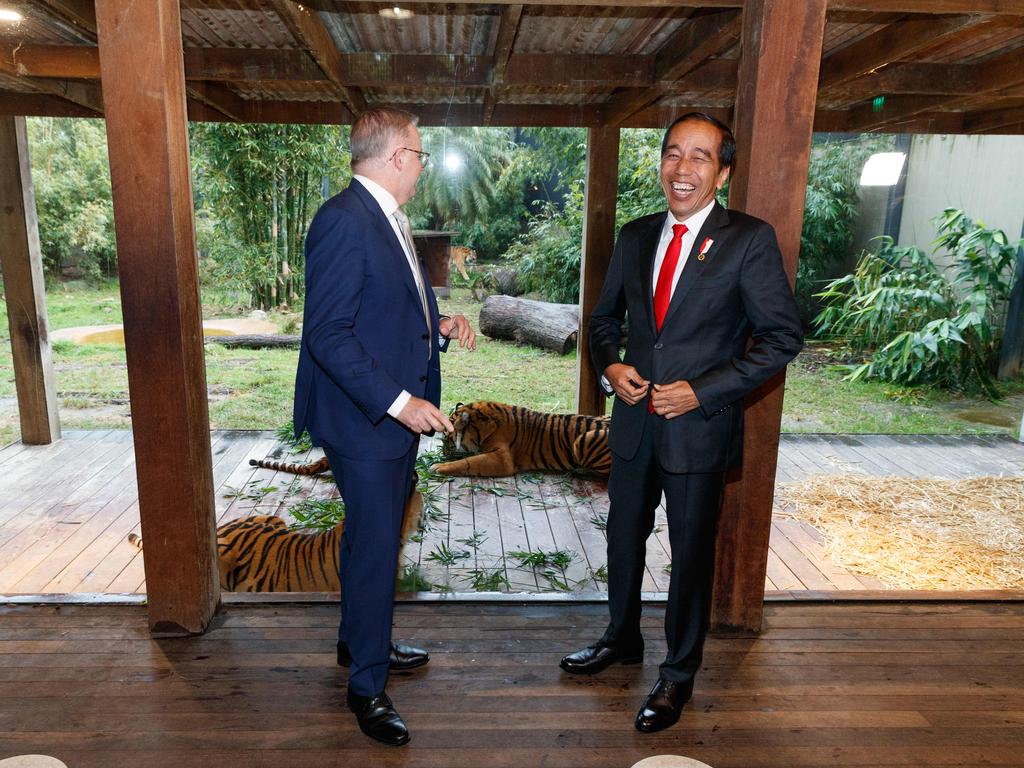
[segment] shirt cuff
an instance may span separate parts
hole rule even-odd
[[[396,419],[409,401],[412,396],[408,391],[402,390],[387,411],[388,415]]]
[[[610,395],[614,394],[614,391],[605,375],[602,375],[600,379],[600,383],[606,395]]]

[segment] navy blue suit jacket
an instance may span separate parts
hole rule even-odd
[[[797,308],[785,271],[773,228],[768,223],[738,211],[726,210],[716,203],[698,234],[671,299],[661,331],[656,328],[653,309],[654,259],[666,214],[662,212],[634,220],[621,228],[602,293],[590,317],[590,352],[598,374],[619,360],[624,318],[628,313],[629,329],[624,358],[644,378],[659,385],[687,379],[700,402],[700,408],[662,423],[656,448],[661,466],[669,472],[718,472],[737,466],[742,459],[743,397],[784,367],[801,350],[803,339]],[[647,398],[632,406],[616,397],[613,407],[609,437],[610,450],[628,460],[637,452],[647,415]],[[713,242],[702,258],[698,258],[702,244],[710,238]]]
[[[307,428],[315,445],[327,445],[343,456],[369,460],[398,458],[409,450],[417,436],[386,413],[403,389],[438,406],[440,398],[440,351],[438,330],[439,316],[435,298],[420,262],[434,333],[428,332],[418,292],[407,259],[393,229],[377,202],[361,183],[353,179],[349,187],[322,205],[313,220],[306,238],[306,292],[303,332],[296,379],[294,427],[297,436]]]

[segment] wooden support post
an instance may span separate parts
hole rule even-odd
[[[2,269],[10,335],[22,441],[29,444],[48,444],[61,437],[47,320],[45,289],[25,121],[24,117],[2,116],[0,120],[0,265]]]
[[[97,0],[96,9],[129,381],[150,624],[152,630],[166,635],[205,631],[219,601],[211,453],[189,159],[179,0],[149,0],[144,3]]]
[[[737,164],[730,187],[730,206],[766,220],[775,227],[789,278],[794,281],[799,247],[827,0],[745,0],[736,112]],[[719,533],[712,620],[713,627],[753,631],[760,631],[785,378],[783,372],[747,397],[743,468],[727,485]]]
[[[588,128],[588,140],[584,219],[580,293],[580,326],[577,341],[577,413],[588,415],[604,415],[606,398],[600,387],[600,373],[594,370],[590,356],[588,325],[592,310],[599,297],[613,252],[617,189],[620,133],[619,127]]]

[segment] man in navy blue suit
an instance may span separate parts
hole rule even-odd
[[[415,253],[409,223],[401,207],[413,196],[426,159],[414,114],[391,108],[374,108],[359,115],[351,130],[351,164],[354,174],[349,187],[323,204],[312,221],[306,240],[306,301],[294,407],[294,433],[308,429],[315,445],[322,445],[346,505],[346,524],[341,542],[340,565],[342,616],[339,628],[338,663],[350,667],[347,701],[365,734],[386,744],[401,745],[409,740],[409,731],[384,690],[389,669],[410,669],[428,663],[426,651],[391,642],[392,612],[402,517],[413,487],[415,461],[420,434],[454,429],[440,409],[440,355],[452,338],[475,350],[475,334],[463,315],[441,316],[425,273]]]

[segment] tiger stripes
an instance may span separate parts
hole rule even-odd
[[[606,417],[545,413],[518,406],[485,401],[457,406],[451,416],[455,429],[454,436],[446,436],[444,442],[445,453],[453,459],[433,467],[440,474],[478,476],[506,476],[529,470],[576,471],[580,470],[600,475],[608,475],[611,464],[611,456],[608,446],[608,421]],[[463,452],[470,455],[454,459]]]
[[[330,469],[326,455],[314,463],[305,464],[290,463],[264,459],[260,460],[256,459],[249,459],[249,465],[251,466],[269,469],[304,476],[327,473]]]

